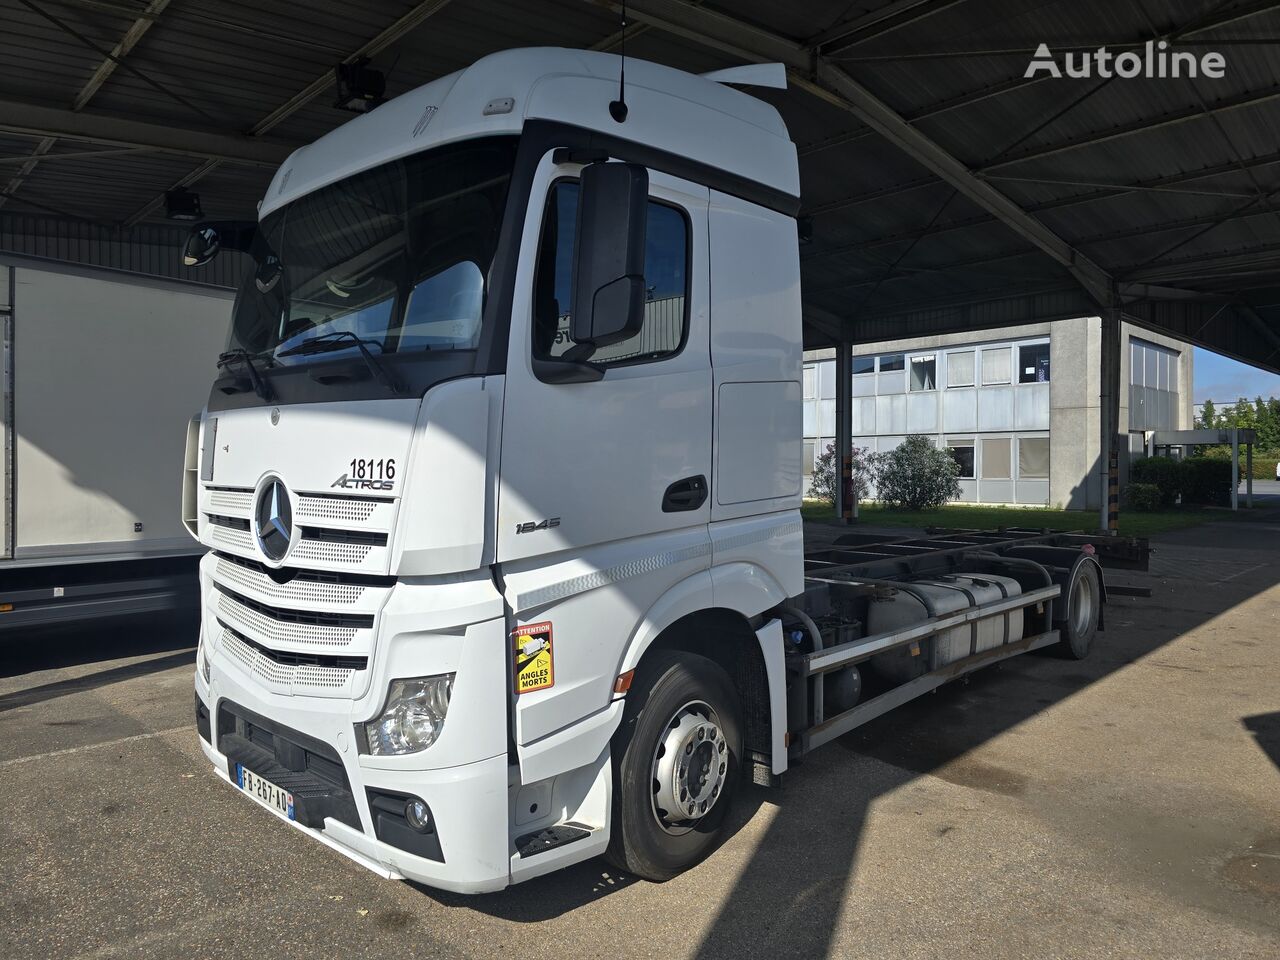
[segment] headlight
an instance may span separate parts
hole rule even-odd
[[[427,749],[439,738],[446,717],[455,673],[428,677],[396,680],[391,683],[386,703],[381,715],[365,724],[370,753],[374,755],[398,755],[414,753]]]

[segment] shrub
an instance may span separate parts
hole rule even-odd
[[[1280,450],[1255,448],[1253,463],[1253,480],[1274,480],[1276,476],[1276,465],[1280,457]],[[1211,459],[1230,461],[1231,449],[1229,445],[1204,446],[1200,450],[1201,456]],[[1246,460],[1244,448],[1240,448],[1239,465],[1241,480],[1246,477]]]
[[[1181,491],[1184,503],[1223,505],[1229,503],[1231,491],[1231,469],[1230,462],[1206,457],[1194,457],[1181,462],[1182,478]]]
[[[1132,462],[1129,470],[1131,486],[1138,485],[1157,487],[1161,507],[1171,506],[1183,491],[1185,472],[1183,466],[1185,462],[1169,457],[1160,456],[1138,459]]]
[[[838,458],[834,443],[830,443],[818,458],[807,495],[812,498],[822,500],[834,507],[836,498],[836,478]],[[854,446],[852,450],[852,477],[855,496],[859,500],[865,499],[868,495],[870,485],[873,480],[876,455],[867,448]]]
[[[960,496],[960,488],[958,480],[959,465],[945,448],[939,449],[925,436],[913,435],[907,437],[896,449],[879,455],[876,460],[876,480],[879,498],[891,508],[913,510],[933,510]]]
[[[1137,482],[1128,484],[1124,491],[1124,497],[1127,504],[1131,509],[1140,512],[1152,512],[1160,510],[1164,506],[1162,494],[1159,487],[1151,483]]]
[[[1150,484],[1158,487],[1161,507],[1171,506],[1180,496],[1184,504],[1224,505],[1230,501],[1231,481],[1231,461],[1212,456],[1199,456],[1181,460],[1165,457],[1151,457],[1134,461],[1130,468],[1131,485]]]

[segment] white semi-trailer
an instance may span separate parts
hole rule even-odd
[[[2,414],[0,418],[0,446],[3,450],[3,508],[0,512],[0,631],[115,615],[196,607],[198,547],[192,543],[181,521],[178,482],[186,422],[208,394],[208,368],[226,344],[230,293],[225,290],[0,254],[0,327],[3,331]]]
[[[707,79],[645,62],[628,62],[623,107],[617,57],[568,49],[504,51],[387,103],[293,154],[273,178],[255,225],[209,224],[193,233],[187,260],[201,263],[224,245],[252,251],[258,265],[238,294],[231,340],[188,461],[194,533],[209,550],[201,565],[203,621],[195,682],[200,745],[218,774],[306,833],[381,874],[464,892],[490,891],[601,854],[644,878],[667,879],[711,852],[742,780],[770,783],[799,755],[901,702],[986,663],[1052,643],[1083,657],[1100,622],[1102,555],[1136,563],[1141,551],[1023,532],[839,545],[804,556],[801,517],[801,296],[795,215],[800,201],[796,152],[775,109],[725,83],[760,79],[754,69]]]

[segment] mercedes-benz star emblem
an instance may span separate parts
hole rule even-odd
[[[279,408],[273,408],[270,415],[270,421],[273,426],[278,425],[280,418],[280,412]]]
[[[257,540],[262,553],[273,561],[279,562],[287,553],[292,535],[292,523],[290,502],[283,482],[273,478],[259,493],[255,514]]]

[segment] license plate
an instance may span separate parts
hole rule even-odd
[[[241,764],[236,764],[236,783],[239,788],[263,804],[285,815],[290,820],[295,819],[294,800],[292,794],[255,773]]]

